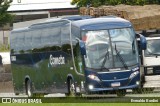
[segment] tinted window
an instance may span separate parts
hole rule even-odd
[[[56,27],[54,27],[48,28],[48,32],[47,35],[51,37],[48,37],[51,39],[49,40],[51,45],[51,46],[56,45],[60,46],[61,41],[60,40],[60,36],[61,38],[60,34],[61,30],[60,32],[60,27],[58,26]]]
[[[74,26],[72,26],[72,33],[75,37],[80,38],[80,32],[79,28],[78,28]]]
[[[32,36],[30,31],[26,31],[28,32],[25,32],[25,40],[24,45],[25,43],[24,50],[31,50],[32,48]]]
[[[51,41],[52,33],[51,35],[51,30],[52,29],[46,28],[42,30],[41,40],[41,44],[43,47],[50,46],[52,42]]]
[[[32,35],[32,48],[35,49],[36,48],[37,49],[41,47],[41,30],[38,29],[38,30],[31,31]]]
[[[25,37],[23,32],[19,32],[21,33],[17,33],[16,47],[16,51],[20,53],[23,52],[24,42],[24,37]]]
[[[66,24],[62,26],[61,29],[61,43],[64,44],[69,44],[70,40],[70,31],[69,27],[70,29],[69,24]]]

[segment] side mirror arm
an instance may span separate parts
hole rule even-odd
[[[77,38],[75,39],[78,41],[80,49],[82,55],[86,55],[86,49],[84,41],[81,40]]]
[[[147,45],[147,41],[145,37],[141,34],[138,34],[140,39],[140,45],[142,46],[140,46],[142,50],[146,50],[147,46],[145,45]]]

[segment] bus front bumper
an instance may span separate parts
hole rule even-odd
[[[126,86],[115,87],[111,88],[93,88],[95,87],[91,85],[87,86],[90,88],[88,90],[91,92],[104,91],[111,91],[125,89],[129,89],[138,88],[140,86],[137,84],[134,85]]]

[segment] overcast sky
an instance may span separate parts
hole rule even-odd
[[[13,4],[18,4],[16,3],[20,4],[20,3],[23,4],[36,3],[42,3],[55,2],[67,2],[65,1],[69,2],[67,1],[73,1],[71,0],[13,0]],[[19,1],[19,3],[17,2]]]
[[[65,8],[76,8],[76,5],[71,5],[71,3],[69,3],[73,0],[13,0],[12,4],[11,5],[8,9],[8,11],[21,11],[30,10],[34,10],[49,9],[58,9],[62,8],[60,9]]]

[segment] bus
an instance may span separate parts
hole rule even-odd
[[[66,19],[59,18],[54,20],[52,19],[23,28],[18,29],[14,29],[11,33],[10,40],[10,54],[12,71],[14,91],[16,93],[14,94],[25,93],[30,97],[36,94],[63,93],[67,95],[73,95],[77,96],[83,94],[89,94],[110,91],[115,91],[117,94],[117,96],[125,96],[126,92],[126,89],[131,89],[139,87],[140,83],[139,60],[136,38],[134,30],[130,22],[121,18],[115,17],[102,17],[98,18],[94,18],[80,19],[72,21],[66,18]],[[145,39],[141,34],[140,39],[140,44],[142,49],[146,49],[146,41]]]

